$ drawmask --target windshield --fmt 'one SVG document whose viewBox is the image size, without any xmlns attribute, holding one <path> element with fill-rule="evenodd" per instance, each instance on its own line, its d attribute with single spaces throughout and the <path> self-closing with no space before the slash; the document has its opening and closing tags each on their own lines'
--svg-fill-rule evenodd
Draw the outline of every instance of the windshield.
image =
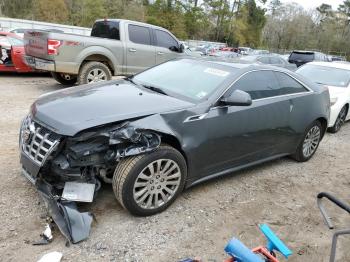
<svg viewBox="0 0 350 262">
<path fill-rule="evenodd" d="M 342 87 L 346 87 L 349 85 L 350 79 L 350 70 L 329 67 L 325 66 L 311 65 L 305 65 L 297 70 L 296 72 L 308 78 L 314 82 L 325 85 L 330 86 Z"/>
<path fill-rule="evenodd" d="M 202 61 L 197 61 L 186 59 L 170 61 L 145 71 L 133 77 L 133 81 L 145 86 L 152 86 L 163 90 L 167 94 L 177 94 L 197 101 L 208 97 L 213 92 L 227 79 L 234 69 L 229 69 L 224 66 L 222 66 Z"/>
</svg>

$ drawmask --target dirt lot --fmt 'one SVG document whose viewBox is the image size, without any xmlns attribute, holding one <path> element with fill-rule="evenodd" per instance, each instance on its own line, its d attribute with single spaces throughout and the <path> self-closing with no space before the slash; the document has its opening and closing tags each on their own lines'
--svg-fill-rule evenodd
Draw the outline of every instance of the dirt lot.
<svg viewBox="0 0 350 262">
<path fill-rule="evenodd" d="M 223 249 L 227 241 L 233 236 L 238 237 L 250 247 L 264 243 L 257 227 L 257 223 L 268 223 L 290 247 L 294 253 L 288 261 L 328 261 L 331 241 L 331 233 L 324 224 L 316 205 L 315 195 L 321 191 L 329 191 L 349 202 L 350 170 L 349 154 L 350 150 L 350 123 L 346 124 L 338 135 L 327 134 L 313 159 L 306 163 L 297 163 L 290 159 L 286 158 L 230 175 L 186 190 L 168 210 L 158 215 L 146 218 L 136 218 L 127 213 L 116 201 L 110 186 L 105 186 L 95 202 L 90 207 L 98 220 L 93 226 L 90 238 L 82 243 L 65 248 L 65 241 L 58 231 L 54 231 L 54 241 L 46 246 L 32 246 L 31 242 L 39 239 L 44 223 L 41 217 L 46 212 L 34 187 L 21 176 L 18 155 L 18 133 L 20 121 L 26 114 L 31 103 L 41 94 L 63 88 L 50 78 L 44 75 L 35 75 L 23 76 L 3 74 L 0 77 L 0 107 L 1 112 L 0 125 L 0 168 L 1 172 L 0 209 L 0 261 L 35 261 L 49 251 L 61 251 L 64 255 L 64 261 L 176 261 L 182 258 L 200 256 L 206 261 L 222 261 L 225 257 Z M 339 261 L 350 261 L 350 237 L 340 239 L 338 251 Z M 338 229 L 349 225 L 350 217 L 336 209 L 331 209 L 332 214 L 336 215 L 334 221 Z"/>
</svg>

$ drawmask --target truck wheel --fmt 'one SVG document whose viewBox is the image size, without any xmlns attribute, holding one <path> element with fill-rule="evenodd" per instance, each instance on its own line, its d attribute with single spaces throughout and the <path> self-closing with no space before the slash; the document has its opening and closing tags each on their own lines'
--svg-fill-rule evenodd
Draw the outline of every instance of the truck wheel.
<svg viewBox="0 0 350 262">
<path fill-rule="evenodd" d="M 78 83 L 81 84 L 87 84 L 96 82 L 105 81 L 111 80 L 112 76 L 110 69 L 104 64 L 100 62 L 87 62 L 82 65 L 78 77 Z"/>
<path fill-rule="evenodd" d="M 186 163 L 182 154 L 175 149 L 169 146 L 162 145 L 157 149 L 150 153 L 127 158 L 120 161 L 117 166 L 114 174 L 112 184 L 115 195 L 119 203 L 133 215 L 142 216 L 147 216 L 156 214 L 166 209 L 177 197 L 183 189 L 187 173 Z"/>
<path fill-rule="evenodd" d="M 58 82 L 64 85 L 74 85 L 77 81 L 77 76 L 68 74 L 61 73 L 51 72 L 52 77 Z"/>
</svg>

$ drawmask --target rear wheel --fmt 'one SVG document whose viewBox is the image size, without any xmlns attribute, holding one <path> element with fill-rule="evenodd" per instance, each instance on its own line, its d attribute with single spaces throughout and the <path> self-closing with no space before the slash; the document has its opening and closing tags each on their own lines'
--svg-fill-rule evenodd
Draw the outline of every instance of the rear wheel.
<svg viewBox="0 0 350 262">
<path fill-rule="evenodd" d="M 303 139 L 298 146 L 296 151 L 294 155 L 291 156 L 295 159 L 295 160 L 299 162 L 303 162 L 307 161 L 312 158 L 318 147 L 322 137 L 323 132 L 323 128 L 320 122 L 319 121 L 315 121 L 307 128 L 304 134 Z"/>
<path fill-rule="evenodd" d="M 340 130 L 341 126 L 345 123 L 346 118 L 348 109 L 347 108 L 345 105 L 341 110 L 335 122 L 334 126 L 329 128 L 328 131 L 331 133 L 336 133 Z"/>
<path fill-rule="evenodd" d="M 81 84 L 88 84 L 98 82 L 111 80 L 112 79 L 112 75 L 110 69 L 104 64 L 100 62 L 87 62 L 82 65 L 78 77 L 78 83 Z"/>
<path fill-rule="evenodd" d="M 114 174 L 112 186 L 116 197 L 120 204 L 131 213 L 138 216 L 146 216 L 155 214 L 164 210 L 176 199 L 178 195 L 183 189 L 186 176 L 186 163 L 181 153 L 169 146 L 162 145 L 156 150 L 147 154 L 131 157 L 123 160 L 118 164 Z"/>
<path fill-rule="evenodd" d="M 58 82 L 64 85 L 74 85 L 77 81 L 77 77 L 76 75 L 72 75 L 63 73 L 51 72 L 52 77 Z"/>
</svg>

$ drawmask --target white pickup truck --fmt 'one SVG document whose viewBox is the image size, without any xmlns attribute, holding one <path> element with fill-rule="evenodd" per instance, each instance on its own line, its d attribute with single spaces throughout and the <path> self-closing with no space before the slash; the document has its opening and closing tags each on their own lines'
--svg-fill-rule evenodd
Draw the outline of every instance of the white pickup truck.
<svg viewBox="0 0 350 262">
<path fill-rule="evenodd" d="M 175 36 L 165 29 L 157 26 L 128 20 L 110 19 L 105 19 L 101 20 L 97 20 L 93 26 L 91 36 L 86 36 L 71 34 L 50 32 L 37 30 L 27 31 L 24 35 L 26 59 L 27 64 L 36 69 L 50 71 L 55 79 L 62 84 L 71 85 L 76 83 L 83 84 L 101 81 L 110 80 L 113 75 L 131 75 L 160 63 L 185 55 L 184 51 L 184 47 Z"/>
</svg>

